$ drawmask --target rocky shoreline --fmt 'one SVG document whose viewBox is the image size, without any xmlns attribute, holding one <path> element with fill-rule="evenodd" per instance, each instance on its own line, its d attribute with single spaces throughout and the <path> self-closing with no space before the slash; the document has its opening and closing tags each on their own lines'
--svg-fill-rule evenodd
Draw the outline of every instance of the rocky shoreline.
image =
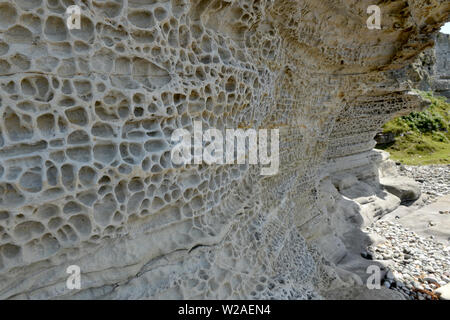
<svg viewBox="0 0 450 320">
<path fill-rule="evenodd" d="M 383 261 L 389 271 L 386 274 L 382 283 L 385 287 L 395 290 L 403 294 L 407 299 L 430 300 L 439 298 L 435 290 L 450 283 L 450 247 L 432 239 L 423 237 L 408 229 L 398 224 L 381 220 L 366 229 L 367 232 L 372 232 L 384 237 L 387 241 L 376 246 L 372 246 L 368 247 L 366 255 L 373 260 Z"/>
<path fill-rule="evenodd" d="M 440 291 L 449 290 L 450 284 L 450 238 L 445 241 L 438 240 L 432 235 L 419 234 L 395 221 L 400 218 L 394 214 L 392 222 L 383 218 L 366 228 L 365 232 L 376 234 L 386 240 L 368 247 L 366 252 L 361 253 L 363 257 L 380 262 L 386 267 L 387 271 L 382 281 L 382 285 L 400 293 L 408 300 L 433 300 L 442 299 L 444 295 Z M 419 208 L 434 203 L 446 195 L 450 194 L 450 165 L 409 166 L 397 164 L 398 170 L 401 175 L 409 177 L 420 183 L 422 194 L 420 200 L 408 205 Z M 450 211 L 445 210 L 437 210 L 434 214 L 442 219 L 450 219 Z M 401 219 L 417 219 L 409 213 L 410 217 L 406 215 Z"/>
<path fill-rule="evenodd" d="M 397 163 L 398 172 L 402 175 L 413 179 L 419 183 L 421 188 L 424 204 L 428 204 L 434 202 L 438 198 L 445 195 L 450 194 L 450 165 L 435 165 L 413 166 L 399 164 Z"/>
</svg>

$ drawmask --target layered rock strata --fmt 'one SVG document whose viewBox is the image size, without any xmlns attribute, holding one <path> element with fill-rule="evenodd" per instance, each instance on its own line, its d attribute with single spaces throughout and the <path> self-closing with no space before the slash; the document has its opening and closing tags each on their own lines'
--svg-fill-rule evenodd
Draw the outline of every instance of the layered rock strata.
<svg viewBox="0 0 450 320">
<path fill-rule="evenodd" d="M 438 33 L 435 39 L 435 43 L 436 43 L 434 51 L 436 62 L 434 65 L 432 76 L 432 83 L 431 83 L 433 91 L 437 94 L 446 97 L 448 102 L 450 99 L 450 34 Z"/>
<path fill-rule="evenodd" d="M 411 89 L 409 66 L 420 52 L 433 45 L 432 36 L 449 16 L 450 5 L 447 0 L 381 2 L 381 29 L 366 28 L 368 0 L 320 1 L 134 0 L 122 1 L 18 0 L 0 3 L 0 299 L 93 298 L 265 298 L 318 299 L 339 288 L 362 284 L 355 253 L 366 240 L 359 230 L 367 222 L 399 205 L 401 199 L 382 188 L 379 169 L 384 156 L 372 151 L 375 133 L 390 117 L 424 107 L 424 103 Z M 181 128 L 191 131 L 197 119 L 206 128 L 229 128 L 280 129 L 280 163 L 278 175 L 262 176 L 258 165 L 174 165 L 170 156 L 172 131 Z M 67 7 L 76 4 L 81 8 L 81 29 L 68 30 L 64 15 Z M 71 291 L 66 285 L 68 265 L 78 265 L 81 270 L 81 289 Z"/>
</svg>

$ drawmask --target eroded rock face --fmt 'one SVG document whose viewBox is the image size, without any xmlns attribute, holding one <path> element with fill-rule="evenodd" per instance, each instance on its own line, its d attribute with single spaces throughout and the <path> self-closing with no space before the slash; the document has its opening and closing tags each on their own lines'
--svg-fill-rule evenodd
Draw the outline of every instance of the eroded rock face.
<svg viewBox="0 0 450 320">
<path fill-rule="evenodd" d="M 67 30 L 64 13 L 72 1 L 18 0 L 0 3 L 0 97 L 0 298 L 322 298 L 324 292 L 361 282 L 347 263 L 357 249 L 352 232 L 374 217 L 399 205 L 400 199 L 380 188 L 377 168 L 383 157 L 372 151 L 375 133 L 391 116 L 424 106 L 417 95 L 410 93 L 407 67 L 423 49 L 432 46 L 431 34 L 448 18 L 449 1 L 393 1 L 382 5 L 382 30 L 369 30 L 366 25 L 368 1 L 197 1 L 171 0 L 87 1 L 81 5 L 81 30 Z M 262 176 L 258 165 L 173 165 L 170 156 L 172 131 L 181 127 L 191 131 L 195 119 L 208 128 L 278 128 L 280 132 L 280 172 L 274 176 Z M 81 290 L 68 290 L 66 268 L 74 263 L 82 269 Z"/>
<path fill-rule="evenodd" d="M 436 43 L 434 53 L 435 53 L 436 61 L 434 68 L 432 84 L 433 91 L 442 96 L 447 97 L 448 102 L 450 99 L 450 35 L 441 33 L 438 33 L 436 37 L 435 42 Z"/>
</svg>

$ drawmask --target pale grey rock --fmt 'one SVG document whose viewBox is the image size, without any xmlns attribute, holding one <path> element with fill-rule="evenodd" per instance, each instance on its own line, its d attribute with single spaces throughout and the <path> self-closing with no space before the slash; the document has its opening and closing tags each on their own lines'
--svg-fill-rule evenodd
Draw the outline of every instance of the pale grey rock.
<svg viewBox="0 0 450 320">
<path fill-rule="evenodd" d="M 400 165 L 398 167 L 398 171 L 401 175 L 409 177 L 419 182 L 423 197 L 422 198 L 423 204 L 416 203 L 420 206 L 432 203 L 440 197 L 444 195 L 450 194 L 450 165 L 436 165 L 414 166 Z M 447 210 L 442 210 L 444 215 Z"/>
<path fill-rule="evenodd" d="M 434 291 L 439 295 L 440 299 L 445 300 L 450 300 L 450 283 L 445 284 L 447 285 L 442 286 L 439 288 Z"/>
<path fill-rule="evenodd" d="M 408 177 L 402 176 L 397 168 L 395 164 L 392 160 L 388 160 L 388 156 L 386 153 L 382 153 L 385 160 L 380 167 L 380 184 L 390 193 L 395 195 L 403 201 L 410 201 L 417 200 L 421 194 L 421 190 L 419 184 L 414 180 Z"/>
<path fill-rule="evenodd" d="M 403 201 L 412 201 L 417 199 L 420 197 L 421 193 L 419 185 L 413 180 L 406 177 L 388 177 L 390 178 L 384 177 L 386 178 L 380 179 L 380 182 L 387 191 L 397 196 Z"/>
<path fill-rule="evenodd" d="M 411 208 L 402 206 L 383 217 L 382 220 L 394 222 L 403 226 L 421 235 L 428 237 L 433 236 L 433 240 L 436 240 L 446 244 L 450 243 L 450 215 L 443 215 L 438 212 L 450 207 L 450 194 L 436 199 L 433 203 L 417 209 L 418 208 Z"/>
<path fill-rule="evenodd" d="M 431 86 L 434 92 L 439 95 L 444 96 L 450 101 L 450 34 L 438 33 L 435 38 L 435 43 L 434 51 L 436 62 L 433 67 L 432 80 Z"/>
<path fill-rule="evenodd" d="M 379 261 L 389 269 L 385 276 L 385 283 L 389 281 L 391 289 L 405 291 L 407 287 L 410 291 L 408 293 L 411 299 L 417 299 L 421 297 L 428 299 L 432 299 L 432 297 L 426 294 L 418 294 L 413 290 L 427 290 L 433 293 L 439 285 L 448 283 L 446 276 L 446 270 L 450 269 L 450 255 L 447 248 L 444 243 L 437 240 L 432 240 L 419 235 L 399 224 L 388 221 L 382 219 L 365 228 L 369 232 L 375 232 L 386 238 L 386 242 L 376 245 L 370 246 L 366 249 L 376 256 L 376 253 L 383 255 L 388 255 L 393 252 L 399 252 L 399 258 Z"/>
<path fill-rule="evenodd" d="M 338 290 L 327 291 L 324 295 L 324 297 L 331 300 L 405 300 L 405 297 L 401 293 L 381 287 L 380 289 L 369 289 L 364 286 L 356 286 L 354 287 L 346 288 L 342 288 Z"/>
<path fill-rule="evenodd" d="M 409 67 L 422 50 L 432 45 L 432 35 L 448 17 L 449 1 L 439 0 L 425 6 L 418 0 L 399 15 L 402 0 L 380 4 L 384 17 L 390 17 L 381 30 L 370 30 L 365 27 L 367 2 L 275 1 L 86 1 L 78 2 L 82 11 L 81 30 L 67 30 L 64 13 L 71 1 L 31 1 L 15 0 L 1 3 L 0 42 L 0 299 L 269 299 L 321 299 L 325 292 L 364 283 L 365 267 L 374 262 L 359 255 L 374 239 L 361 229 L 398 207 L 401 200 L 380 185 L 380 175 L 387 177 L 385 156 L 373 150 L 375 133 L 392 117 L 424 108 L 428 103 L 412 91 Z M 256 129 L 273 128 L 280 129 L 280 170 L 275 176 L 261 176 L 261 165 L 175 165 L 170 158 L 172 133 L 177 129 L 192 130 L 196 119 L 206 128 L 229 129 L 252 127 Z M 81 270 L 81 290 L 71 290 L 66 286 L 68 265 L 78 265 Z M 357 290 L 347 296 L 367 298 L 395 298 L 393 292 L 369 293 Z"/>
</svg>

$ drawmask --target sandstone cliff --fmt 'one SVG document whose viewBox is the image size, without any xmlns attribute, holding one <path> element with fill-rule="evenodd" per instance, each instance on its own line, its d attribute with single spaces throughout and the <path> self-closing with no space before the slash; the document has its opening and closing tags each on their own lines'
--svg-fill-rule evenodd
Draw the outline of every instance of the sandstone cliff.
<svg viewBox="0 0 450 320">
<path fill-rule="evenodd" d="M 411 91 L 410 66 L 420 52 L 433 45 L 432 36 L 449 17 L 450 4 L 447 0 L 379 2 L 382 14 L 381 29 L 366 28 L 367 10 L 372 1 L 216 0 L 137 0 L 81 1 L 81 30 L 67 30 L 64 14 L 67 7 L 75 2 L 68 0 L 16 0 L 0 3 L 0 292 L 0 298 L 287 298 L 304 299 L 328 297 L 333 290 L 360 284 L 363 261 L 357 251 L 371 240 L 358 229 L 399 204 L 403 195 L 385 191 L 402 189 L 390 177 L 396 173 L 385 155 L 373 151 L 375 133 L 387 119 L 426 105 Z M 177 127 L 191 130 L 195 119 L 220 130 L 239 127 L 280 129 L 280 172 L 274 176 L 262 176 L 258 165 L 173 165 L 170 158 L 171 134 Z M 66 288 L 67 266 L 78 265 L 83 273 L 80 291 Z"/>
<path fill-rule="evenodd" d="M 450 35 L 448 34 L 438 33 L 435 39 L 435 45 L 434 50 L 436 61 L 432 74 L 432 88 L 435 93 L 439 95 L 447 97 L 447 101 L 450 101 Z"/>
</svg>

